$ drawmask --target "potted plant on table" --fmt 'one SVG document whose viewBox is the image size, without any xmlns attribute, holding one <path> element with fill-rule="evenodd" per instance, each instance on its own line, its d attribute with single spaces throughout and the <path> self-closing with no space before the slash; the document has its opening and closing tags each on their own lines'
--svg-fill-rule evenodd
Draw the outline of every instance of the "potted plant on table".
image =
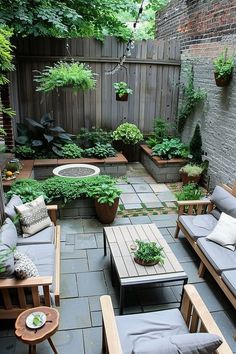
<svg viewBox="0 0 236 354">
<path fill-rule="evenodd" d="M 122 150 L 122 152 L 129 162 L 137 161 L 138 159 L 137 154 L 138 156 L 138 152 L 136 152 L 136 145 L 143 139 L 143 135 L 139 129 L 135 124 L 129 123 L 124 123 L 120 125 L 119 125 L 112 135 L 113 141 L 116 142 L 115 145 L 116 150 Z"/>
<path fill-rule="evenodd" d="M 180 169 L 180 172 L 183 184 L 187 184 L 191 182 L 198 183 L 199 181 L 204 168 L 201 166 L 194 164 L 187 164 Z"/>
<path fill-rule="evenodd" d="M 164 259 L 165 257 L 163 252 L 163 248 L 157 245 L 156 242 L 147 242 L 139 240 L 135 240 L 136 246 L 137 244 L 137 249 L 134 253 L 134 261 L 140 265 L 149 266 L 157 264 L 163 265 L 164 263 Z"/>
<path fill-rule="evenodd" d="M 217 86 L 222 87 L 229 85 L 230 81 L 232 77 L 233 70 L 235 65 L 233 56 L 228 56 L 227 58 L 227 47 L 224 52 L 219 55 L 213 62 L 214 68 L 214 73 L 216 84 Z"/>
<path fill-rule="evenodd" d="M 125 82 L 121 81 L 113 84 L 114 88 L 115 88 L 116 98 L 117 101 L 127 101 L 128 99 L 128 95 L 133 93 L 133 90 L 129 88 L 127 83 Z"/>
</svg>

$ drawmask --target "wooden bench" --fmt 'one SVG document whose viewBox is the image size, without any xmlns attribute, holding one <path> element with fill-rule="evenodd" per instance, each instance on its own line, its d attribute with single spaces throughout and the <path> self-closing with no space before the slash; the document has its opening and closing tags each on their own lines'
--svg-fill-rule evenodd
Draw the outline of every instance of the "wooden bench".
<svg viewBox="0 0 236 354">
<path fill-rule="evenodd" d="M 39 305 L 51 306 L 50 285 L 54 284 L 54 288 L 53 293 L 56 307 L 60 305 L 60 226 L 56 224 L 56 214 L 57 206 L 55 205 L 47 206 L 52 222 L 56 225 L 55 230 L 55 240 L 54 238 L 55 250 L 54 279 L 50 276 L 33 277 L 22 280 L 12 279 L 0 279 L 0 292 L 3 303 L 0 308 L 0 319 L 16 319 L 20 313 L 30 308 L 41 306 Z M 40 285 L 43 289 L 43 295 L 40 295 L 39 289 Z"/>
</svg>

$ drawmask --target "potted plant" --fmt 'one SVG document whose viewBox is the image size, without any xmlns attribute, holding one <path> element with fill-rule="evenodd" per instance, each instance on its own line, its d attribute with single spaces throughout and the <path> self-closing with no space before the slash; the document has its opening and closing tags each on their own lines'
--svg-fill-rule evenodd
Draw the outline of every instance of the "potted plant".
<svg viewBox="0 0 236 354">
<path fill-rule="evenodd" d="M 34 79 L 38 84 L 36 91 L 40 91 L 46 93 L 58 88 L 65 87 L 71 87 L 75 92 L 79 90 L 83 90 L 83 91 L 95 88 L 96 81 L 94 78 L 94 74 L 88 66 L 83 63 L 80 63 L 75 61 L 69 62 L 60 61 L 51 66 L 46 66 L 43 71 L 38 74 Z"/>
<path fill-rule="evenodd" d="M 116 99 L 118 101 L 127 101 L 128 99 L 128 95 L 133 93 L 132 89 L 129 88 L 127 83 L 122 81 L 121 82 L 113 83 L 114 89 L 115 87 Z"/>
<path fill-rule="evenodd" d="M 233 70 L 235 65 L 233 56 L 228 56 L 227 58 L 227 47 L 224 52 L 219 55 L 213 62 L 214 68 L 214 73 L 216 84 L 217 86 L 222 87 L 229 85 L 230 81 L 232 77 Z"/>
<path fill-rule="evenodd" d="M 119 196 L 121 195 L 121 191 L 114 185 L 104 183 L 99 185 L 89 188 L 88 195 L 91 197 L 95 198 L 95 208 L 98 219 L 104 224 L 109 224 L 113 222 L 115 218 L 117 211 L 119 203 Z"/>
<path fill-rule="evenodd" d="M 163 265 L 165 256 L 164 257 L 163 248 L 159 246 L 158 246 L 156 242 L 147 242 L 139 240 L 135 240 L 136 246 L 137 244 L 137 249 L 134 253 L 134 261 L 140 265 L 149 266 L 157 264 Z"/>
<path fill-rule="evenodd" d="M 137 151 L 136 146 L 143 138 L 143 135 L 139 129 L 135 124 L 129 123 L 124 123 L 120 125 L 119 125 L 112 135 L 113 141 L 115 142 L 115 146 L 116 150 L 121 150 L 124 155 L 128 160 L 130 162 L 137 161 L 139 158 L 139 151 Z"/>
<path fill-rule="evenodd" d="M 184 166 L 179 170 L 181 175 L 182 181 L 184 185 L 189 183 L 191 182 L 198 183 L 200 179 L 201 175 L 203 171 L 203 167 L 199 166 L 195 164 L 188 164 Z"/>
</svg>

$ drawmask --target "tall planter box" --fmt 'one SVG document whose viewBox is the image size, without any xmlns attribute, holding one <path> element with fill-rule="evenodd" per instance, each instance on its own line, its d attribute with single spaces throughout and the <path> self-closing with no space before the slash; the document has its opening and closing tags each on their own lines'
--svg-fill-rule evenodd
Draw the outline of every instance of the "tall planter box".
<svg viewBox="0 0 236 354">
<path fill-rule="evenodd" d="M 96 213 L 94 203 L 94 199 L 90 198 L 79 198 L 67 203 L 63 206 L 59 204 L 58 213 L 60 215 L 58 215 L 60 219 L 66 219 L 81 218 L 85 217 L 87 218 L 91 218 L 96 216 Z"/>
<path fill-rule="evenodd" d="M 129 162 L 136 162 L 140 160 L 140 148 L 139 144 L 125 144 L 121 141 L 113 141 L 113 145 L 114 147 L 117 151 L 121 152 L 128 161 Z"/>
<path fill-rule="evenodd" d="M 144 145 L 140 145 L 141 151 L 141 162 L 146 169 L 152 176 L 156 181 L 160 183 L 177 182 L 181 181 L 181 177 L 179 171 L 181 167 L 187 163 L 187 159 L 179 159 L 163 160 L 156 156 L 152 156 L 152 151 L 147 145 L 143 144 Z"/>
</svg>

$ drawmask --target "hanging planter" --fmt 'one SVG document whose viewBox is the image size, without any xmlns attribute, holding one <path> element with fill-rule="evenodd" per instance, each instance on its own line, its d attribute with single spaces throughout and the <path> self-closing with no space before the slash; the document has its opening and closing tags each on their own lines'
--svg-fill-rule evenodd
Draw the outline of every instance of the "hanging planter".
<svg viewBox="0 0 236 354">
<path fill-rule="evenodd" d="M 127 83 L 122 81 L 120 82 L 114 83 L 113 85 L 115 89 L 116 96 L 116 100 L 119 101 L 128 101 L 128 95 L 133 93 L 133 90 L 129 88 Z"/>
<path fill-rule="evenodd" d="M 219 55 L 213 62 L 214 68 L 215 69 L 214 73 L 216 85 L 220 87 L 228 86 L 232 78 L 233 70 L 235 65 L 234 61 L 234 57 L 227 57 L 227 47 L 224 52 Z"/>
<path fill-rule="evenodd" d="M 94 74 L 88 66 L 82 63 L 76 62 L 75 61 L 67 62 L 60 61 L 52 66 L 46 66 L 43 71 L 38 74 L 34 79 L 38 84 L 36 91 L 39 91 L 47 93 L 55 89 L 69 87 L 74 91 L 83 90 L 83 91 L 93 89 L 95 88 L 96 81 L 94 78 Z"/>
</svg>

